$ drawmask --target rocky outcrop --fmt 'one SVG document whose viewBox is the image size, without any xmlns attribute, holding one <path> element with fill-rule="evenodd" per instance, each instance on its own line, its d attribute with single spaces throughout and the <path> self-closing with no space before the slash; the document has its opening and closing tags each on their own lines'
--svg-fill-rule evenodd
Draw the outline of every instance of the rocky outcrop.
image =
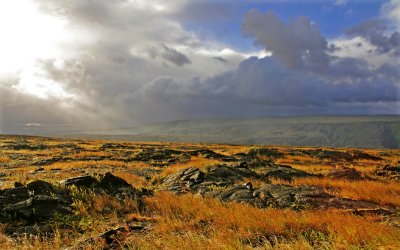
<svg viewBox="0 0 400 250">
<path fill-rule="evenodd" d="M 114 192 L 119 190 L 121 189 L 132 188 L 132 186 L 127 182 L 123 179 L 114 175 L 109 172 L 108 172 L 104 174 L 104 175 L 101 179 L 97 184 L 96 187 L 99 188 L 106 190 L 110 192 Z"/>
<path fill-rule="evenodd" d="M 209 149 L 204 148 L 202 149 L 195 150 L 193 151 L 189 151 L 188 154 L 192 156 L 196 156 L 203 157 L 209 159 L 213 159 L 220 160 L 224 162 L 236 161 L 237 159 L 234 157 L 221 154 L 215 152 Z"/>
<path fill-rule="evenodd" d="M 268 166 L 264 172 L 246 168 L 242 164 L 235 167 L 223 165 L 212 167 L 204 171 L 193 167 L 181 170 L 176 173 L 169 176 L 163 181 L 162 188 L 178 194 L 189 192 L 210 198 L 216 198 L 225 202 L 232 202 L 247 203 L 260 208 L 266 208 L 268 207 L 302 209 L 307 208 L 333 208 L 361 210 L 373 210 L 382 209 L 379 205 L 369 202 L 359 201 L 337 197 L 325 192 L 322 188 L 311 186 L 301 186 L 279 185 L 268 184 L 268 177 L 272 177 L 280 176 L 275 174 L 278 170 L 270 171 Z M 283 166 L 276 166 L 286 179 L 292 175 L 300 174 L 289 167 Z M 258 187 L 253 187 L 252 182 L 242 183 L 245 178 L 264 180 L 265 184 Z"/>
<path fill-rule="evenodd" d="M 137 161 L 141 161 L 149 163 L 154 166 L 165 166 L 190 159 L 190 155 L 186 154 L 183 152 L 175 150 L 167 149 L 160 149 L 146 148 L 141 152 L 136 155 L 133 159 L 133 160 Z"/>
<path fill-rule="evenodd" d="M 24 228 L 36 223 L 40 228 L 44 225 L 57 214 L 62 215 L 73 213 L 73 202 L 71 193 L 68 187 L 75 186 L 81 189 L 90 189 L 100 194 L 106 194 L 111 195 L 122 201 L 127 198 L 133 198 L 138 200 L 139 208 L 142 203 L 142 196 L 150 195 L 153 193 L 146 189 L 137 190 L 123 179 L 107 172 L 99 181 L 95 177 L 87 175 L 69 178 L 61 182 L 64 185 L 56 186 L 42 180 L 37 180 L 24 185 L 20 183 L 16 183 L 16 187 L 3 190 L 0 190 L 0 222 L 8 223 L 17 220 L 21 220 L 26 222 Z M 10 234 L 27 231 L 19 227 L 14 229 L 6 228 Z"/>
<path fill-rule="evenodd" d="M 9 189 L 3 190 L 0 193 L 0 210 L 1 212 L 0 219 L 3 220 L 19 218 L 34 222 L 50 218 L 57 213 L 63 213 L 63 214 L 71 212 L 70 206 L 72 202 L 66 193 L 53 187 L 50 183 L 39 180 L 27 184 L 27 185 Z"/>
<path fill-rule="evenodd" d="M 353 168 L 344 168 L 340 169 L 336 169 L 331 171 L 326 174 L 326 177 L 334 178 L 336 179 L 340 179 L 357 180 L 364 179 L 360 172 Z"/>
<path fill-rule="evenodd" d="M 98 184 L 98 180 L 95 178 L 89 175 L 82 175 L 84 176 L 79 176 L 66 179 L 60 182 L 66 186 L 73 186 L 71 185 L 78 187 L 84 187 L 88 188 L 96 186 Z"/>
<path fill-rule="evenodd" d="M 375 175 L 379 177 L 383 177 L 387 179 L 389 179 L 400 180 L 400 165 L 398 166 L 385 165 L 384 167 L 375 171 Z"/>
</svg>

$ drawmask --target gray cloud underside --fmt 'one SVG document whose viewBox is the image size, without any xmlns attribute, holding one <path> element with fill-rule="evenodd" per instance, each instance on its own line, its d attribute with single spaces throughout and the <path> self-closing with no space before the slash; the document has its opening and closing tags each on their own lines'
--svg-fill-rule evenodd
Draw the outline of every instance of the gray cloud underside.
<svg viewBox="0 0 400 250">
<path fill-rule="evenodd" d="M 212 115 L 241 115 L 245 114 L 264 115 L 326 113 L 351 113 L 360 111 L 360 105 L 365 113 L 381 112 L 389 107 L 390 112 L 394 112 L 399 106 L 399 87 L 394 83 L 379 75 L 354 82 L 349 84 L 346 78 L 334 84 L 330 80 L 332 76 L 326 77 L 307 72 L 288 70 L 273 57 L 267 57 L 260 59 L 253 57 L 242 62 L 236 70 L 217 76 L 205 79 L 196 78 L 186 81 L 170 77 L 162 77 L 147 84 L 138 91 L 133 93 L 120 95 L 118 99 L 122 101 L 122 106 L 128 106 L 143 105 L 141 110 L 132 111 L 132 115 L 142 117 L 147 114 L 158 115 L 172 113 L 175 118 L 179 118 L 178 114 L 191 115 L 195 112 Z M 387 103 L 380 108 L 373 106 L 378 103 Z"/>
<path fill-rule="evenodd" d="M 371 68 L 366 61 L 360 58 L 340 57 L 333 56 L 326 40 L 307 18 L 301 17 L 288 24 L 283 23 L 271 12 L 264 14 L 256 10 L 252 10 L 246 14 L 243 23 L 243 31 L 246 35 L 254 37 L 255 42 L 273 53 L 273 56 L 262 58 L 250 58 L 241 62 L 237 69 L 216 76 L 203 79 L 195 78 L 187 81 L 171 77 L 162 77 L 147 84 L 134 93 L 119 96 L 126 105 L 133 104 L 146 103 L 153 114 L 157 113 L 157 107 L 172 107 L 176 110 L 189 114 L 194 111 L 214 113 L 220 116 L 219 110 L 213 110 L 212 106 L 221 108 L 226 112 L 232 107 L 228 113 L 237 115 L 248 113 L 251 108 L 259 111 L 260 107 L 264 107 L 264 114 L 279 114 L 279 112 L 288 112 L 292 109 L 301 113 L 316 112 L 333 113 L 337 112 L 350 113 L 354 110 L 360 111 L 360 106 L 363 113 L 390 112 L 399 113 L 399 85 L 400 73 L 398 65 L 386 63 L 375 69 Z M 391 53 L 392 49 L 379 51 L 381 53 Z M 396 33 L 389 37 L 382 37 L 390 40 Z"/>
</svg>

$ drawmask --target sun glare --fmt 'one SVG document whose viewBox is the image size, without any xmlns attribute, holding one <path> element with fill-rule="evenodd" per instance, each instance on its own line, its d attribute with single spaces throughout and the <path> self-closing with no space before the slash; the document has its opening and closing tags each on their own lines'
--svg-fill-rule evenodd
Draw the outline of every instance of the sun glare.
<svg viewBox="0 0 400 250">
<path fill-rule="evenodd" d="M 56 58 L 61 56 L 60 45 L 68 41 L 69 35 L 65 29 L 66 21 L 58 18 L 43 14 L 38 9 L 36 5 L 29 0 L 20 0 L 16 1 L 0 1 L 0 29 L 2 33 L 0 52 L 0 74 L 16 73 L 20 74 L 20 83 L 14 87 L 22 92 L 42 98 L 46 98 L 51 95 L 57 97 L 63 97 L 68 96 L 59 84 L 53 81 L 37 76 L 41 74 L 35 66 L 34 61 L 39 59 Z"/>
<path fill-rule="evenodd" d="M 38 67 L 36 67 L 33 63 L 29 65 L 27 64 L 20 76 L 20 80 L 18 84 L 12 87 L 17 90 L 23 93 L 35 96 L 42 99 L 47 99 L 50 97 L 62 98 L 63 99 L 72 98 L 75 96 L 65 91 L 59 83 L 53 80 L 46 77 L 46 72 Z"/>
</svg>

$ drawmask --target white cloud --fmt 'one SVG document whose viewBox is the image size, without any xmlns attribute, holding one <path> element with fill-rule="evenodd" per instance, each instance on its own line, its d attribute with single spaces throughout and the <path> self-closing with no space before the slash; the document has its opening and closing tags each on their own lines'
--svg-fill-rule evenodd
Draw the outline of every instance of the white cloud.
<svg viewBox="0 0 400 250">
<path fill-rule="evenodd" d="M 335 5 L 342 6 L 342 5 L 346 5 L 348 2 L 348 0 L 336 0 Z"/>
<path fill-rule="evenodd" d="M 397 30 L 400 30 L 400 0 L 390 0 L 389 2 L 383 5 L 382 9 L 383 15 L 387 17 L 392 20 L 397 26 Z"/>
</svg>

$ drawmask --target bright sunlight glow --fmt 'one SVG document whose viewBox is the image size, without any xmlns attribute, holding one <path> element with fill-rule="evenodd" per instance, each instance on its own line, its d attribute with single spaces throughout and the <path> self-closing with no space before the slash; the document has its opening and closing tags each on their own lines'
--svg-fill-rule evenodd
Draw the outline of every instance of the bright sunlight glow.
<svg viewBox="0 0 400 250">
<path fill-rule="evenodd" d="M 69 34 L 65 29 L 66 22 L 51 16 L 42 14 L 30 0 L 20 0 L 16 1 L 0 1 L 0 29 L 2 33 L 0 52 L 0 74 L 15 73 L 20 73 L 20 83 L 14 86 L 16 90 L 42 98 L 47 98 L 51 96 L 62 98 L 68 95 L 57 82 L 40 77 L 41 73 L 39 69 L 35 66 L 35 60 L 42 59 L 59 57 L 61 54 L 60 45 L 69 40 Z"/>
</svg>

